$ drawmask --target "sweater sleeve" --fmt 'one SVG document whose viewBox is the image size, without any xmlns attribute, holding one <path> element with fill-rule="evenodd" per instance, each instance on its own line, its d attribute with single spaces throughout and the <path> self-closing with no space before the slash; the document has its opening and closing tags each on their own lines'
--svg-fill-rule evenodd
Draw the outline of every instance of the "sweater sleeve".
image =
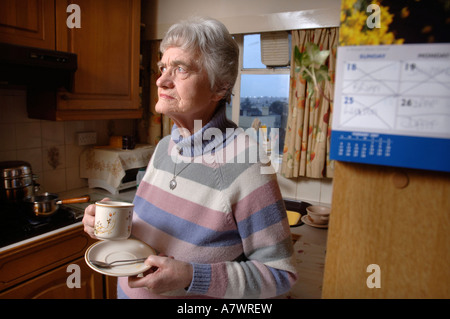
<svg viewBox="0 0 450 319">
<path fill-rule="evenodd" d="M 243 254 L 233 261 L 221 262 L 210 264 L 201 264 L 193 263 L 193 279 L 188 289 L 188 293 L 201 294 L 218 298 L 271 298 L 288 292 L 296 280 L 297 276 L 293 261 L 293 252 L 291 236 L 284 203 L 274 174 L 268 175 L 257 173 L 260 165 L 255 165 L 248 170 L 255 170 L 238 178 L 229 193 L 232 215 L 241 239 L 243 250 Z"/>
</svg>

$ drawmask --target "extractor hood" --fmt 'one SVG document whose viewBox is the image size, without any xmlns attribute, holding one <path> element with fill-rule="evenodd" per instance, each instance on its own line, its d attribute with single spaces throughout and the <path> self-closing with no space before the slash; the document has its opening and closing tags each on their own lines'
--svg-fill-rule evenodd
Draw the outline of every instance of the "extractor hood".
<svg viewBox="0 0 450 319">
<path fill-rule="evenodd" d="M 77 68 L 77 55 L 72 53 L 49 50 L 9 44 L 4 43 L 0 43 L 0 84 L 13 85 L 24 85 L 35 88 L 55 89 L 63 87 L 70 91 L 72 90 L 74 74 Z"/>
</svg>

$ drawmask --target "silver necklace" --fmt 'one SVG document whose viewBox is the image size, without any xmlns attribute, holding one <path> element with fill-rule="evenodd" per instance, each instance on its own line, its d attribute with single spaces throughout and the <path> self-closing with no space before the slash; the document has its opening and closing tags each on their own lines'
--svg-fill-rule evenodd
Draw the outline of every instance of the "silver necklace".
<svg viewBox="0 0 450 319">
<path fill-rule="evenodd" d="M 188 167 L 192 162 L 187 163 L 187 165 L 180 170 L 177 174 L 175 174 L 176 170 L 177 162 L 175 161 L 173 177 L 170 182 L 169 184 L 169 188 L 172 190 L 174 190 L 177 186 L 176 177 Z"/>
</svg>

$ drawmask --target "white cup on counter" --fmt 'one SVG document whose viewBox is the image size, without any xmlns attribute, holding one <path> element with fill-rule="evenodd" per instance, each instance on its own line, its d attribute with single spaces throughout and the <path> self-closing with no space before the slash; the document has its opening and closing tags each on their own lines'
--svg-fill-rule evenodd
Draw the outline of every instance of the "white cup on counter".
<svg viewBox="0 0 450 319">
<path fill-rule="evenodd" d="M 96 207 L 95 214 L 94 234 L 97 238 L 107 240 L 124 240 L 129 238 L 131 234 L 132 221 L 134 206 L 132 203 L 117 201 L 100 201 L 95 203 Z"/>
<path fill-rule="evenodd" d="M 331 210 L 329 207 L 321 206 L 317 205 L 313 205 L 306 208 L 307 212 L 307 217 L 310 222 L 317 225 L 327 225 L 328 223 Z"/>
</svg>

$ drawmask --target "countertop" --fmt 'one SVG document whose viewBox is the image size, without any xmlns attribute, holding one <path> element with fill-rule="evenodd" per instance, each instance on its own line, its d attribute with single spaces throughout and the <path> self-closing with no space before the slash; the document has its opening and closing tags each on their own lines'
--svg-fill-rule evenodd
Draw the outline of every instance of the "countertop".
<svg viewBox="0 0 450 319">
<path fill-rule="evenodd" d="M 80 196 L 85 194 L 89 194 L 89 195 L 93 194 L 97 196 L 106 197 L 113 199 L 121 200 L 123 201 L 132 202 L 134 198 L 136 192 L 136 188 L 131 188 L 127 190 L 122 191 L 118 194 L 114 194 L 114 195 L 107 191 L 103 189 L 99 188 L 89 188 L 85 187 L 87 188 L 82 188 L 64 192 L 59 194 L 59 198 L 67 198 Z"/>
<path fill-rule="evenodd" d="M 116 195 L 112 195 L 112 194 L 102 189 L 96 188 L 94 189 L 86 187 L 65 192 L 58 193 L 59 198 L 62 199 L 68 198 L 77 197 L 88 194 L 91 196 L 91 202 L 95 201 L 100 200 L 106 197 L 113 199 L 131 202 L 133 201 L 136 190 L 136 188 L 125 190 Z M 72 224 L 28 239 L 6 246 L 0 248 L 0 253 L 20 246 L 25 245 L 44 238 L 49 237 L 62 232 L 81 226 L 82 222 L 81 221 Z M 74 206 L 80 208 L 86 207 L 89 203 L 83 204 L 72 204 L 67 206 Z"/>
<path fill-rule="evenodd" d="M 286 297 L 294 299 L 320 299 L 322 294 L 322 288 L 324 272 L 328 228 L 317 228 L 304 224 L 297 227 L 291 227 L 294 244 L 294 254 L 298 275 L 298 279 L 296 283 Z"/>
</svg>

